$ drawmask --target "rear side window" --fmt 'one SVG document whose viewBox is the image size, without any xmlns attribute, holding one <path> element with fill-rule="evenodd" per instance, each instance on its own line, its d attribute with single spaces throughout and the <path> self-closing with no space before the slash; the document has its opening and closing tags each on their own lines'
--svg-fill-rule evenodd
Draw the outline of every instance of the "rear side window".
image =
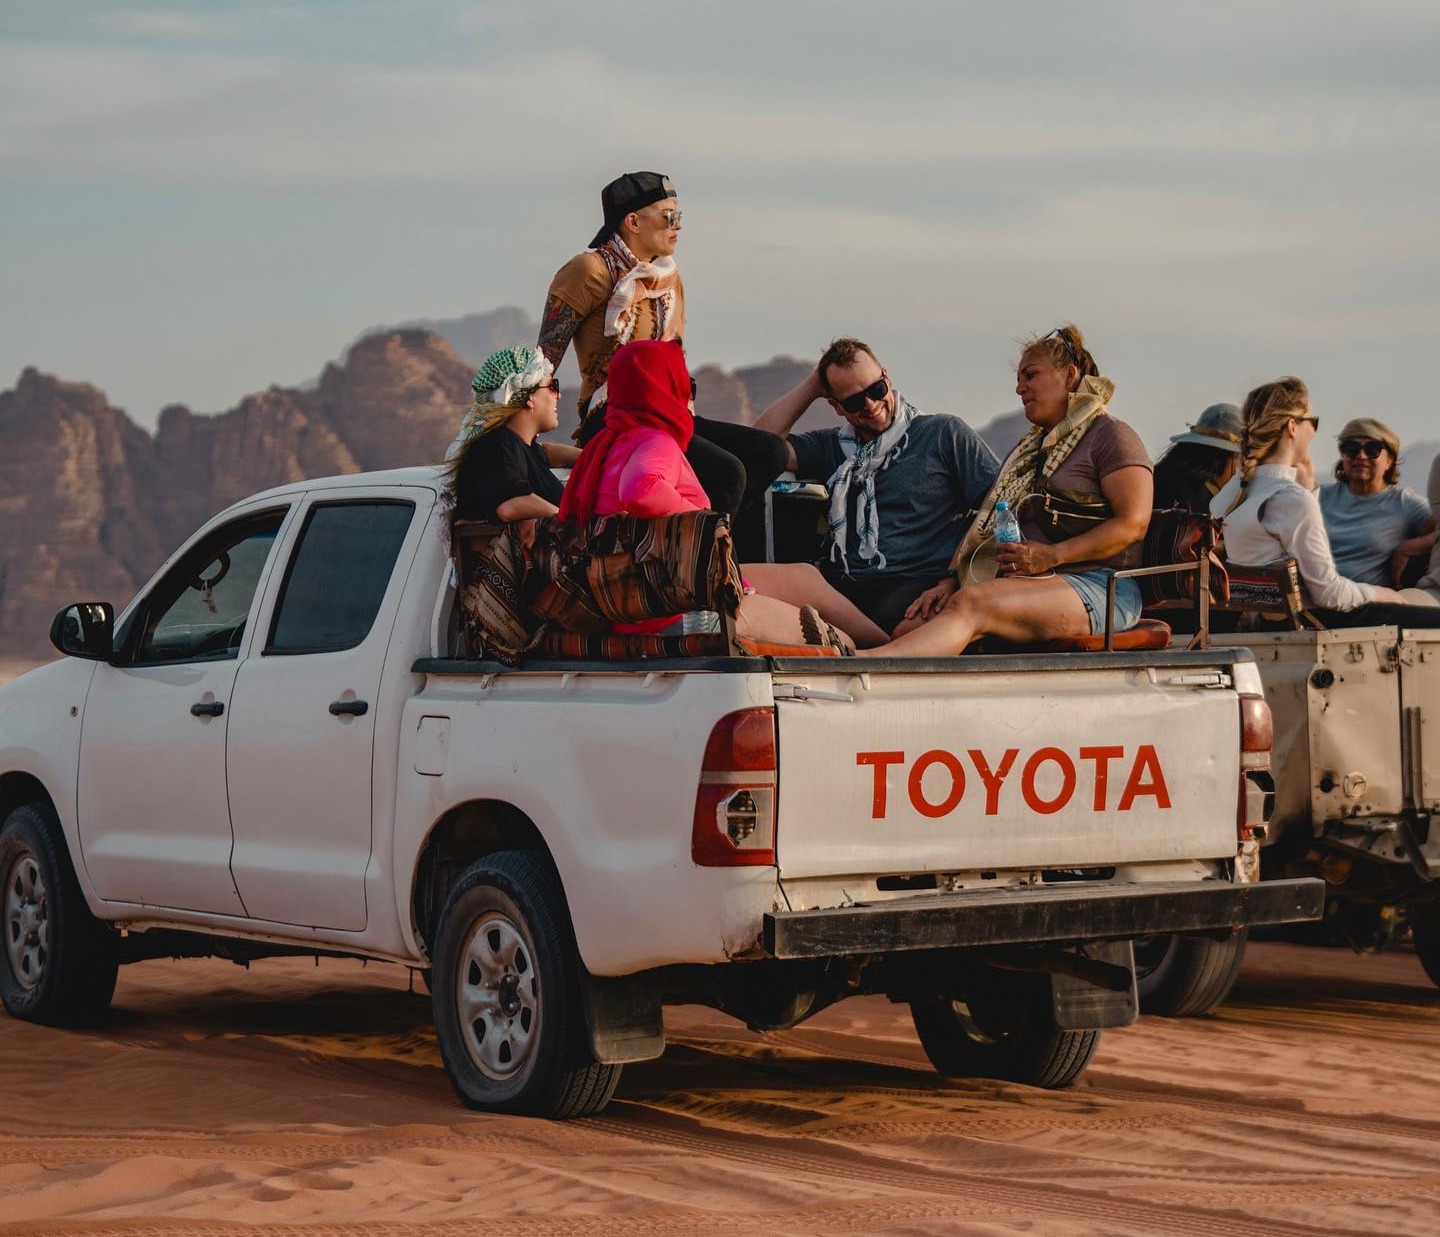
<svg viewBox="0 0 1440 1237">
<path fill-rule="evenodd" d="M 414 511 L 413 504 L 393 501 L 322 504 L 311 508 L 281 590 L 266 654 L 294 654 L 328 652 L 353 648 L 366 639 L 381 606 Z"/>
</svg>

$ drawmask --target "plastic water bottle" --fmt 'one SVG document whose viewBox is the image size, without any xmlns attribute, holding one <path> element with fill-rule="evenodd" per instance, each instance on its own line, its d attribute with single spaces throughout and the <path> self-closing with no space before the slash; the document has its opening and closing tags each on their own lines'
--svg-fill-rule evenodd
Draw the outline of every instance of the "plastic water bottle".
<svg viewBox="0 0 1440 1237">
<path fill-rule="evenodd" d="M 994 539 L 997 544 L 1006 543 L 1021 543 L 1023 539 L 1016 515 L 1010 508 L 1008 502 L 1001 500 L 995 504 Z"/>
</svg>

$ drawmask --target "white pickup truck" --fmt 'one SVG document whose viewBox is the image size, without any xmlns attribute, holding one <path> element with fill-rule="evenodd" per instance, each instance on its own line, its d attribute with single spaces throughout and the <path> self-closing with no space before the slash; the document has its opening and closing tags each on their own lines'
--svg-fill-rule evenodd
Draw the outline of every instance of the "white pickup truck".
<svg viewBox="0 0 1440 1237">
<path fill-rule="evenodd" d="M 1249 651 L 975 656 L 934 661 L 740 658 L 627 662 L 528 662 L 520 669 L 450 657 L 452 597 L 433 468 L 299 482 L 246 500 L 211 520 L 162 567 L 116 622 L 107 603 L 81 602 L 59 613 L 51 637 L 67 656 L 0 688 L 0 996 L 11 1016 L 55 1024 L 91 1021 L 108 1009 L 119 963 L 164 956 L 312 953 L 378 958 L 429 971 L 439 1044 L 458 1094 L 468 1105 L 557 1116 L 596 1112 L 611 1096 L 622 1064 L 662 1053 L 664 1003 L 705 1001 L 760 1029 L 788 1027 L 846 995 L 880 992 L 911 1005 L 921 1042 L 940 1071 L 1065 1086 L 1085 1068 L 1100 1031 L 1137 1015 L 1131 937 L 1174 932 L 1224 937 L 1251 924 L 1313 919 L 1322 910 L 1320 880 L 1257 881 L 1271 724 Z"/>
</svg>

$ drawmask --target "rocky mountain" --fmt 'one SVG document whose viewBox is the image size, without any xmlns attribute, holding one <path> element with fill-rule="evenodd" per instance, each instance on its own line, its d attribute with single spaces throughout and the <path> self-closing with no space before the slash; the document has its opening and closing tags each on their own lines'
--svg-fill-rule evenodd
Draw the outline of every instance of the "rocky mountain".
<svg viewBox="0 0 1440 1237">
<path fill-rule="evenodd" d="M 693 372 L 697 382 L 697 412 L 702 416 L 749 425 L 773 401 L 797 384 L 811 368 L 811 363 L 779 355 L 768 362 L 728 371 L 717 365 L 702 365 Z M 529 342 L 538 336 L 538 323 L 517 307 L 511 306 L 454 319 L 428 319 L 405 323 L 404 327 L 431 331 L 447 340 L 459 356 L 476 368 L 493 351 L 518 341 Z M 573 352 L 567 352 L 558 372 L 566 396 L 561 428 L 552 438 L 567 439 L 574 426 L 568 412 L 580 381 Z M 828 411 L 821 407 L 808 412 L 797 427 L 804 430 L 834 423 Z"/>
<path fill-rule="evenodd" d="M 469 401 L 470 368 L 445 340 L 425 330 L 396 330 L 361 339 L 309 389 L 273 387 L 216 416 L 198 415 L 179 405 L 164 409 L 153 437 L 135 424 L 97 389 L 26 369 L 12 390 L 0 393 L 0 657 L 46 656 L 48 624 L 56 608 L 69 601 L 97 598 L 123 604 L 174 548 L 209 515 L 253 491 L 308 477 L 406 465 L 439 459 Z"/>
<path fill-rule="evenodd" d="M 504 343 L 535 338 L 537 325 L 517 309 L 506 309 L 444 323 L 384 329 L 360 337 L 313 381 L 298 387 L 272 386 L 218 415 L 201 415 L 177 404 L 163 409 L 152 436 L 92 386 L 25 369 L 12 390 L 0 392 L 0 660 L 47 657 L 49 622 L 60 605 L 85 598 L 123 604 L 180 542 L 210 515 L 249 493 L 307 477 L 398 467 L 440 459 L 471 399 L 470 380 L 480 359 Z M 697 370 L 701 414 L 747 424 L 776 396 L 802 378 L 808 366 L 788 357 L 729 373 L 714 365 Z M 572 427 L 568 416 L 556 438 L 565 438 Z"/>
<path fill-rule="evenodd" d="M 200 415 L 178 405 L 163 409 L 153 436 L 134 423 L 95 387 L 26 369 L 11 390 L 0 392 L 0 662 L 48 657 L 48 625 L 57 607 L 73 600 L 101 599 L 122 605 L 180 542 L 210 515 L 249 493 L 307 477 L 390 468 L 440 459 L 471 399 L 469 381 L 478 362 L 500 345 L 535 338 L 537 325 L 519 309 L 505 308 L 486 314 L 378 330 L 361 336 L 314 380 L 299 387 L 272 386 L 218 415 Z M 731 371 L 709 364 L 695 370 L 700 415 L 749 424 L 766 406 L 804 377 L 811 362 L 777 356 L 768 362 Z M 1422 491 L 1440 442 L 1408 444 L 1402 459 L 1406 483 Z M 1026 426 L 1016 411 L 976 429 L 1002 457 Z M 817 405 L 799 422 L 802 429 L 836 424 L 826 407 Z M 566 414 L 556 438 L 566 438 L 574 424 Z"/>
</svg>

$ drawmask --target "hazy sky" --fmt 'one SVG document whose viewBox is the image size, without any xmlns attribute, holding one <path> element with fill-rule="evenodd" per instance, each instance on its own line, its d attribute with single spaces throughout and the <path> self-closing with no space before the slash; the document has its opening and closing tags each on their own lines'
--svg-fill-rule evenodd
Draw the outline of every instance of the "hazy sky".
<svg viewBox="0 0 1440 1237">
<path fill-rule="evenodd" d="M 212 412 L 269 383 L 307 379 L 366 326 L 518 304 L 537 316 L 550 275 L 598 226 L 600 184 L 633 167 L 665 171 L 676 181 L 687 218 L 678 255 L 687 282 L 691 361 L 745 364 L 782 352 L 812 357 L 837 332 L 869 339 L 914 403 L 982 421 L 1013 406 L 1015 339 L 1073 318 L 1119 389 L 1112 407 L 1156 445 L 1209 404 L 1289 371 L 1308 379 L 1324 434 L 1353 414 L 1380 415 L 1409 439 L 1440 438 L 1440 418 L 1417 383 L 1440 349 L 1440 255 L 1434 235 L 1440 167 L 1440 11 L 1434 0 L 984 3 L 827 0 L 471 3 L 454 0 L 307 0 L 303 3 L 100 3 L 95 0 L 2 0 L 0 17 L 0 388 L 28 364 L 95 384 L 146 426 L 169 401 Z"/>
</svg>

